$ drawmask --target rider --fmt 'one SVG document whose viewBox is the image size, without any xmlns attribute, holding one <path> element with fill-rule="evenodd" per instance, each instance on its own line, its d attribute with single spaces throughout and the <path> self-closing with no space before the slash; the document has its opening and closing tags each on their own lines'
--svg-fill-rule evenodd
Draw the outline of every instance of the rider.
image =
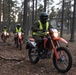
<svg viewBox="0 0 76 75">
<path fill-rule="evenodd" d="M 2 31 L 4 32 L 7 31 L 7 27 L 5 26 L 4 26 Z"/>
<path fill-rule="evenodd" d="M 15 44 L 16 44 L 17 37 L 17 33 L 20 32 L 24 33 L 22 28 L 21 27 L 20 23 L 19 25 L 18 23 L 15 29 L 15 38 L 14 36 Z"/>
<path fill-rule="evenodd" d="M 38 46 L 40 46 L 40 44 L 42 44 L 42 39 L 43 39 L 43 37 L 45 35 L 45 32 L 49 31 L 50 28 L 52 27 L 48 21 L 48 14 L 46 12 L 41 12 L 40 16 L 39 17 L 40 17 L 40 20 L 39 20 L 33 25 L 33 27 L 32 27 L 32 32 L 34 32 L 32 33 L 34 38 L 35 38 L 36 42 L 39 43 L 39 45 Z M 42 34 L 44 34 L 43 36 Z M 41 34 L 41 33 L 43 33 Z"/>
<path fill-rule="evenodd" d="M 2 31 L 1 38 L 2 39 L 4 31 L 5 32 L 7 32 L 7 28 L 8 27 L 4 26 Z"/>
</svg>

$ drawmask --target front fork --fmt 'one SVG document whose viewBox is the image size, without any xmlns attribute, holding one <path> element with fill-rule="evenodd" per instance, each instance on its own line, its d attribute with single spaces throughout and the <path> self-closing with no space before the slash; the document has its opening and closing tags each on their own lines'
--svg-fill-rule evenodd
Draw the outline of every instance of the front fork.
<svg viewBox="0 0 76 75">
<path fill-rule="evenodd" d="M 21 39 L 18 38 L 18 44 L 21 44 Z"/>
<path fill-rule="evenodd" d="M 56 58 L 57 59 L 59 59 L 59 54 L 58 56 L 57 48 L 61 46 L 60 45 L 59 41 L 56 41 L 56 47 L 52 39 L 50 39 L 52 47 L 54 51 Z M 44 48 L 46 48 L 46 44 L 48 40 L 46 37 L 44 40 Z"/>
<path fill-rule="evenodd" d="M 59 59 L 59 55 L 58 54 L 57 49 L 54 44 L 52 40 L 51 41 L 53 48 L 56 59 Z M 59 42 L 57 41 L 56 40 L 57 46 L 57 47 L 60 46 Z"/>
</svg>

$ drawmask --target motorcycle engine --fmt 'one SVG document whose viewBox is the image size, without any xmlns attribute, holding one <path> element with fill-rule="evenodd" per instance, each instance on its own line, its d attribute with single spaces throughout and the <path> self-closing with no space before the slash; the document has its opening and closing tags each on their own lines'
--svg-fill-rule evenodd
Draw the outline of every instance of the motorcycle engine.
<svg viewBox="0 0 76 75">
<path fill-rule="evenodd" d="M 39 52 L 39 57 L 42 59 L 46 59 L 51 58 L 51 50 L 47 49 L 41 49 Z"/>
</svg>

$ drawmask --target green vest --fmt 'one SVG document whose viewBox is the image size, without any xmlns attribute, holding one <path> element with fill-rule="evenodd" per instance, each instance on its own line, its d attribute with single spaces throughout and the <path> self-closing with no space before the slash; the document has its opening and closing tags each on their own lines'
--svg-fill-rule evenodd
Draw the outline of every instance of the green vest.
<svg viewBox="0 0 76 75">
<path fill-rule="evenodd" d="M 36 32 L 33 32 L 33 36 L 34 35 L 42 36 L 46 34 L 46 32 L 43 32 L 40 34 Z M 41 22 L 40 21 L 39 19 L 38 21 L 40 26 L 39 27 L 40 30 L 44 29 L 43 28 L 43 26 Z M 49 22 L 46 22 L 46 31 L 48 31 L 49 26 Z"/>
<path fill-rule="evenodd" d="M 3 28 L 3 32 L 6 32 L 8 30 L 4 29 Z"/>
<path fill-rule="evenodd" d="M 21 32 L 21 27 L 18 29 L 16 26 L 16 33 Z"/>
</svg>

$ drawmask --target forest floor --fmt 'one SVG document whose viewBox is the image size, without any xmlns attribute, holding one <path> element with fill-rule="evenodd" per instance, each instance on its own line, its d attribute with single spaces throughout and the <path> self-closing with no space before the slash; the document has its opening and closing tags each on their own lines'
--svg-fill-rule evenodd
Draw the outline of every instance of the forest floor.
<svg viewBox="0 0 76 75">
<path fill-rule="evenodd" d="M 73 60 L 72 67 L 68 72 L 64 74 L 65 73 L 59 73 L 55 68 L 52 61 L 52 57 L 51 59 L 40 60 L 37 64 L 33 65 L 30 63 L 28 56 L 28 50 L 25 49 L 26 46 L 25 43 L 23 43 L 22 50 L 19 50 L 19 48 L 16 48 L 14 43 L 13 36 L 13 35 L 7 39 L 6 43 L 3 43 L 1 39 L 0 40 L 0 75 L 76 75 L 76 37 L 74 42 L 69 42 L 69 39 L 68 41 L 69 37 L 69 33 L 68 35 L 64 35 L 64 37 L 69 43 L 69 47 L 68 48 L 72 55 Z M 65 44 L 62 45 L 65 46 Z"/>
</svg>

